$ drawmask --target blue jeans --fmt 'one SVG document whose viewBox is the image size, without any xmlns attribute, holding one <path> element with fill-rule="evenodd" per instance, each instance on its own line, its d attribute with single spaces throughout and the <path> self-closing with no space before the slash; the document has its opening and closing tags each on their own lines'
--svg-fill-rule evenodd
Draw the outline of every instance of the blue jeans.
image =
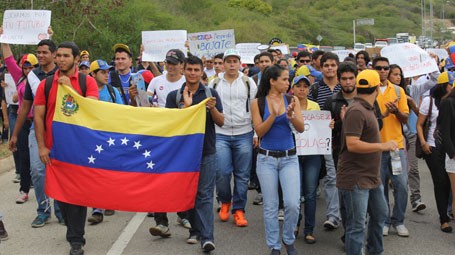
<svg viewBox="0 0 455 255">
<path fill-rule="evenodd" d="M 266 242 L 270 249 L 281 249 L 280 232 L 278 217 L 278 207 L 279 203 L 278 188 L 278 183 L 281 184 L 283 195 L 284 209 L 283 240 L 286 244 L 290 245 L 295 242 L 295 238 L 294 231 L 297 225 L 300 208 L 300 178 L 298 160 L 296 155 L 292 156 L 277 158 L 260 154 L 258 154 L 257 163 L 257 174 L 261 185 L 264 202 L 264 218 Z"/>
<path fill-rule="evenodd" d="M 331 154 L 329 155 L 324 155 L 325 162 L 327 174 L 323 179 L 324 187 L 324 191 L 326 203 L 326 215 L 327 219 L 332 219 L 339 223 L 341 219 L 339 208 L 339 201 L 338 190 L 336 186 L 336 170 L 333 158 Z"/>
<path fill-rule="evenodd" d="M 308 155 L 306 156 L 298 156 L 299 160 L 301 180 L 301 186 L 303 190 L 303 195 L 305 199 L 304 208 L 304 215 L 305 223 L 304 234 L 314 233 L 313 232 L 315 224 L 316 202 L 316 192 L 318 184 L 319 178 L 319 174 L 321 166 L 321 155 Z"/>
<path fill-rule="evenodd" d="M 339 189 L 340 196 L 341 200 L 345 207 L 346 214 L 345 249 L 347 255 L 358 255 L 362 254 L 362 249 L 365 237 L 365 224 L 367 211 L 369 215 L 367 239 L 366 249 L 368 254 L 382 254 L 384 250 L 383 245 L 383 232 L 384 223 L 387 217 L 388 208 L 384 196 L 383 186 L 381 184 L 379 187 L 372 189 L 361 189 L 357 186 L 352 190 Z"/>
<path fill-rule="evenodd" d="M 40 161 L 38 146 L 33 126 L 30 130 L 29 139 L 30 165 L 32 182 L 34 186 L 34 189 L 38 205 L 37 212 L 38 215 L 45 215 L 49 217 L 51 213 L 51 209 L 50 200 L 48 196 L 44 193 L 45 177 L 46 169 L 44 164 Z M 61 217 L 61 213 L 58 204 L 54 200 L 54 209 L 56 217 Z"/>
<path fill-rule="evenodd" d="M 244 212 L 247 200 L 248 185 L 252 163 L 253 144 L 253 131 L 242 135 L 232 136 L 228 136 L 220 134 L 216 134 L 216 157 L 218 166 L 216 176 L 216 187 L 219 200 L 223 203 L 230 203 L 232 199 L 232 214 L 237 210 L 243 210 Z M 234 175 L 234 192 L 231 191 L 231 176 Z"/>
<path fill-rule="evenodd" d="M 217 164 L 216 159 L 216 154 L 212 154 L 208 155 L 203 155 L 201 163 L 197 194 L 194 208 L 188 211 L 188 218 L 192 226 L 190 230 L 190 235 L 195 235 L 200 237 L 201 245 L 208 241 L 214 241 L 214 227 L 213 198 L 216 176 L 216 168 Z"/>
<path fill-rule="evenodd" d="M 404 221 L 407 204 L 408 196 L 408 180 L 406 162 L 406 158 L 404 149 L 400 149 L 399 152 L 402 168 L 401 174 L 397 175 L 392 175 L 391 159 L 390 152 L 383 152 L 381 159 L 381 178 L 384 185 L 384 193 L 387 203 L 389 207 L 388 217 L 385 223 L 388 227 L 391 224 L 395 226 L 404 224 Z M 390 209 L 388 191 L 388 185 L 390 179 L 393 185 L 394 205 L 393 212 L 390 217 Z"/>
<path fill-rule="evenodd" d="M 8 111 L 9 131 L 11 137 L 14 130 L 16 124 L 17 118 L 18 115 L 10 109 L 12 107 L 8 107 Z M 15 165 L 15 169 L 16 169 L 15 173 L 18 174 L 20 174 L 20 164 L 19 155 L 18 151 L 14 151 L 16 152 L 13 152 L 13 158 Z"/>
</svg>

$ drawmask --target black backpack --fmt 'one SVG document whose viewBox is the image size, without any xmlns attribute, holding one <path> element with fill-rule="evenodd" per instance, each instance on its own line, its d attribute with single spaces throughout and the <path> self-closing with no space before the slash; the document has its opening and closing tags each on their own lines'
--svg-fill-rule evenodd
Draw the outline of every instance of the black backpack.
<svg viewBox="0 0 455 255">
<path fill-rule="evenodd" d="M 128 102 L 125 94 L 123 88 L 119 75 L 117 71 L 111 71 L 109 74 L 111 83 L 110 85 L 118 89 L 122 97 L 124 105 L 128 105 Z M 131 78 L 130 76 L 129 82 L 129 86 L 131 86 Z M 109 93 L 111 93 L 110 90 Z M 108 88 L 109 90 L 109 87 Z"/>
</svg>

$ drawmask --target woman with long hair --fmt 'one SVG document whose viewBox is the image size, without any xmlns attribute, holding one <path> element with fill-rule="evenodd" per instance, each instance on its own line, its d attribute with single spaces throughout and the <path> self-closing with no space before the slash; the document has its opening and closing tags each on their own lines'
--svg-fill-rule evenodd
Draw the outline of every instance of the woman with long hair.
<svg viewBox="0 0 455 255">
<path fill-rule="evenodd" d="M 278 182 L 282 188 L 284 204 L 284 217 L 282 241 L 288 254 L 293 255 L 297 254 L 294 244 L 295 240 L 294 231 L 297 225 L 300 203 L 300 181 L 299 166 L 291 125 L 292 124 L 297 132 L 303 132 L 304 126 L 299 100 L 294 97 L 289 97 L 285 94 L 289 86 L 289 71 L 278 65 L 274 65 L 265 69 L 261 79 L 261 85 L 258 90 L 257 97 L 252 103 L 252 113 L 254 128 L 261 141 L 257 161 L 257 173 L 262 190 L 264 202 L 264 218 L 266 242 L 271 251 L 271 255 L 279 255 L 281 247 L 278 216 Z"/>
</svg>

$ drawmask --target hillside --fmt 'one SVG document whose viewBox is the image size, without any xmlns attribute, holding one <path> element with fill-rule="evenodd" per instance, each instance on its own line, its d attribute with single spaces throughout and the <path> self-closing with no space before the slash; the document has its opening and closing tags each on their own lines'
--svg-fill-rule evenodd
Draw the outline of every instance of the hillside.
<svg viewBox="0 0 455 255">
<path fill-rule="evenodd" d="M 80 0 L 46 0 L 22 1 L 1 0 L 0 4 L 5 9 L 29 9 L 32 1 L 35 9 L 52 9 L 52 25 L 55 32 L 55 40 L 59 42 L 66 40 L 74 40 L 81 48 L 88 49 L 97 55 L 106 55 L 112 45 L 118 42 L 126 43 L 137 49 L 140 44 L 142 30 L 161 30 L 184 29 L 190 33 L 234 28 L 237 42 L 256 42 L 267 43 L 272 37 L 278 37 L 292 46 L 301 43 L 317 43 L 316 36 L 322 35 L 321 45 L 335 45 L 353 47 L 353 19 L 375 18 L 375 26 L 360 26 L 356 28 L 356 42 L 370 42 L 377 38 L 391 37 L 398 32 L 406 32 L 419 36 L 422 30 L 421 13 L 421 0 L 397 0 L 393 1 L 379 0 L 229 0 L 222 1 L 210 0 L 178 0 L 168 1 L 146 0 L 100 0 L 96 1 Z M 442 10 L 444 6 L 446 23 L 455 18 L 455 4 L 435 0 L 434 7 L 434 27 L 433 38 L 438 39 L 447 38 L 451 35 L 438 32 L 444 26 L 442 20 L 435 19 L 442 16 Z M 29 48 L 20 48 L 21 52 Z"/>
</svg>

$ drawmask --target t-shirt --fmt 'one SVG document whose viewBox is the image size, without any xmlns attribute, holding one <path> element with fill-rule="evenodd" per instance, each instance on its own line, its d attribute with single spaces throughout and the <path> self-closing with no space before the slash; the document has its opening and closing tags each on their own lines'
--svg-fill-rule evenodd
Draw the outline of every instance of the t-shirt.
<svg viewBox="0 0 455 255">
<path fill-rule="evenodd" d="M 112 85 L 111 75 L 118 75 L 119 78 L 123 89 L 123 92 L 128 102 L 125 102 L 129 104 L 130 99 L 129 98 L 129 93 L 130 81 L 133 73 L 131 71 L 126 74 L 120 74 L 116 71 L 115 73 L 109 73 L 108 84 Z"/>
<path fill-rule="evenodd" d="M 332 91 L 329 86 L 323 81 L 319 81 L 319 87 L 317 95 L 317 98 L 313 98 L 313 96 L 312 87 L 310 86 L 309 94 L 308 95 L 308 99 L 312 100 L 317 102 L 322 110 L 330 110 L 328 109 L 324 109 L 324 105 L 326 100 L 334 94 L 341 90 L 341 85 L 337 84 Z"/>
<path fill-rule="evenodd" d="M 315 102 L 311 100 L 307 99 L 307 109 L 305 110 L 320 110 L 320 106 Z"/>
<path fill-rule="evenodd" d="M 152 94 L 156 94 L 156 95 L 158 99 L 158 106 L 161 107 L 165 107 L 166 103 L 166 100 L 167 96 L 171 91 L 179 89 L 185 82 L 186 80 L 184 76 L 181 77 L 178 81 L 174 82 L 169 82 L 166 77 L 166 75 L 162 75 L 153 79 L 150 83 L 147 90 L 149 92 Z"/>
<path fill-rule="evenodd" d="M 112 99 L 112 98 L 106 85 L 100 90 L 99 91 L 99 100 L 102 101 L 109 102 L 113 102 Z M 117 88 L 113 87 L 113 89 L 115 96 L 115 103 L 119 104 L 123 104 L 123 100 Z"/>
<path fill-rule="evenodd" d="M 57 87 L 60 85 L 57 85 L 57 80 L 61 72 L 58 70 L 53 77 L 53 81 L 52 86 L 49 92 L 49 96 L 46 104 L 45 91 L 45 79 L 41 81 L 36 92 L 34 103 L 35 106 L 41 105 L 46 105 L 46 115 L 45 124 L 46 129 L 45 134 L 45 143 L 47 148 L 50 149 L 52 146 L 52 122 L 56 105 Z M 99 98 L 99 96 L 97 84 L 94 78 L 90 76 L 86 76 L 86 97 L 90 96 L 94 97 Z M 75 90 L 82 95 L 82 91 L 79 85 L 78 72 L 76 72 L 70 77 L 70 81 L 73 88 Z"/>
<path fill-rule="evenodd" d="M 378 143 L 381 141 L 378 122 L 375 113 L 375 108 L 362 98 L 356 97 L 354 102 L 347 108 L 342 128 L 341 143 L 341 148 L 338 161 L 336 184 L 339 189 L 352 190 L 357 184 L 360 189 L 372 189 L 377 187 L 381 184 L 380 171 L 380 166 L 381 152 L 365 153 L 356 153 L 348 151 L 346 143 L 346 136 L 352 136 L 359 137 L 361 141 L 369 143 Z"/>
<path fill-rule="evenodd" d="M 204 72 L 206 73 L 207 77 L 210 77 L 215 75 L 216 73 L 214 68 L 210 69 L 208 69 L 204 68 Z"/>
<path fill-rule="evenodd" d="M 435 147 L 435 140 L 433 135 L 435 131 L 437 123 L 438 113 L 439 115 L 439 109 L 437 108 L 433 98 L 432 107 L 431 117 L 430 121 L 431 121 L 429 129 L 427 136 L 426 141 L 430 146 Z M 428 117 L 429 113 L 430 97 L 425 97 L 422 101 L 422 102 L 419 109 L 419 113 Z"/>
<path fill-rule="evenodd" d="M 215 142 L 216 141 L 215 124 L 209 111 L 207 109 L 206 119 L 206 123 L 204 140 L 203 149 L 203 155 L 210 155 L 216 153 L 216 149 Z M 176 100 L 176 93 L 178 93 L 184 89 L 185 83 L 184 83 L 179 90 L 175 90 L 170 92 L 167 96 L 166 103 L 166 108 L 180 108 Z M 201 102 L 207 98 L 205 92 L 205 85 L 200 84 L 197 92 L 193 96 L 193 101 L 192 105 L 195 105 Z M 216 90 L 210 88 L 212 97 L 216 97 L 216 107 L 219 112 L 223 112 L 222 104 L 221 100 Z M 180 102 L 183 102 L 183 97 L 182 95 Z"/>
<path fill-rule="evenodd" d="M 45 78 L 49 76 L 54 75 L 58 68 L 59 67 L 55 66 L 54 69 L 47 73 L 46 73 L 39 67 L 31 71 L 27 76 L 27 80 L 24 95 L 24 100 L 33 101 L 36 93 L 36 91 L 41 81 Z"/>
</svg>

